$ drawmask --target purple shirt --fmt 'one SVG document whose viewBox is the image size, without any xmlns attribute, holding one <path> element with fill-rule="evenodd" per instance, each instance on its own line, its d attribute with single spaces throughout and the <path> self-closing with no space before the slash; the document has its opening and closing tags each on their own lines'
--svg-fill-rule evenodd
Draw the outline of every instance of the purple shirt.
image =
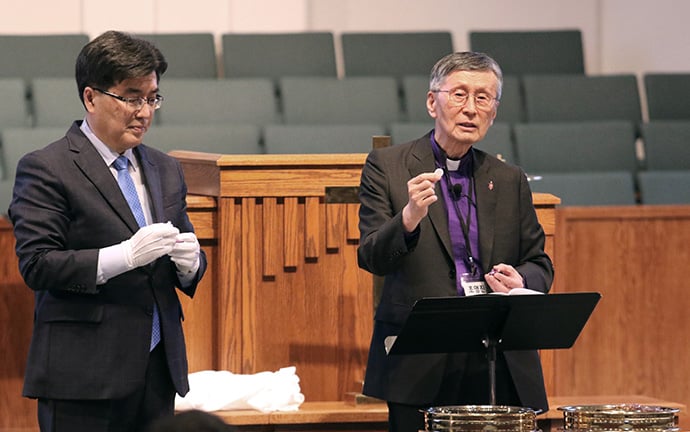
<svg viewBox="0 0 690 432">
<path fill-rule="evenodd" d="M 451 241 L 456 273 L 456 283 L 459 295 L 465 295 L 461 283 L 461 274 L 466 273 L 471 273 L 471 258 L 476 265 L 476 273 L 472 276 L 479 278 L 484 275 L 479 260 L 479 242 L 477 216 L 473 176 L 473 163 L 472 152 L 468 151 L 459 161 L 448 159 L 444 152 L 436 142 L 432 130 L 431 137 L 431 142 L 436 161 L 436 166 L 444 169 L 444 176 L 439 182 L 446 207 L 448 218 L 449 233 Z M 465 224 L 467 237 L 463 231 L 463 223 Z M 457 196 L 458 186 L 459 184 L 461 193 Z M 469 248 L 466 244 L 466 236 L 469 240 Z"/>
</svg>

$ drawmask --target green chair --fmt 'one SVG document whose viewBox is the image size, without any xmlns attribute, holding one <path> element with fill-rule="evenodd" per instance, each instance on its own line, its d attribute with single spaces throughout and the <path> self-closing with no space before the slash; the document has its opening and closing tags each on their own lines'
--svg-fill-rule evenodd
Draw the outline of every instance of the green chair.
<svg viewBox="0 0 690 432">
<path fill-rule="evenodd" d="M 516 152 L 521 166 L 528 172 L 564 172 L 605 171 L 623 171 L 634 172 L 639 168 L 635 148 L 635 131 L 633 123 L 622 121 L 603 122 L 528 123 L 514 125 Z"/>
<path fill-rule="evenodd" d="M 281 92 L 284 124 L 379 124 L 386 125 L 403 119 L 399 103 L 396 80 L 391 77 L 354 77 L 341 79 L 322 77 L 284 77 L 279 82 Z"/>
<path fill-rule="evenodd" d="M 431 32 L 414 32 L 345 32 L 341 34 L 342 52 L 345 76 L 390 76 L 398 78 L 408 75 L 427 75 L 438 59 L 453 52 L 453 46 L 450 32 L 445 31 Z"/>
<path fill-rule="evenodd" d="M 482 150 L 497 157 L 505 162 L 512 164 L 517 164 L 518 160 L 512 136 L 512 129 L 510 123 L 500 122 L 495 122 L 489 129 L 484 139 L 473 145 L 478 149 Z"/>
<path fill-rule="evenodd" d="M 0 35 L 0 58 L 4 60 L 0 64 L 0 77 L 18 77 L 27 80 L 36 77 L 73 77 L 76 59 L 83 46 L 90 42 L 87 34 L 47 34 L 45 35 Z"/>
<path fill-rule="evenodd" d="M 690 73 L 650 73 L 643 76 L 644 87 L 646 95 L 649 120 L 690 120 L 690 100 L 686 97 L 679 97 L 679 95 L 686 95 L 690 93 Z"/>
<path fill-rule="evenodd" d="M 164 75 L 165 78 L 219 78 L 215 44 L 213 33 L 201 33 L 142 33 L 137 36 L 150 41 L 160 49 L 168 63 L 168 68 Z"/>
<path fill-rule="evenodd" d="M 264 152 L 261 143 L 260 127 L 252 124 L 210 125 L 169 125 L 156 125 L 149 130 L 143 140 L 145 144 L 165 152 L 176 150 L 182 150 L 211 153 L 226 154 L 259 154 Z"/>
<path fill-rule="evenodd" d="M 53 127 L 60 126 L 66 128 L 75 120 L 80 120 L 84 118 L 85 113 L 85 109 L 79 97 L 77 86 L 74 78 L 33 78 L 30 83 L 33 124 L 36 127 Z"/>
<path fill-rule="evenodd" d="M 527 75 L 522 78 L 526 111 L 526 121 L 531 122 L 592 121 L 625 120 L 635 123 L 641 122 L 642 118 L 640 99 L 636 75 L 603 75 L 593 76 L 571 75 Z"/>
<path fill-rule="evenodd" d="M 530 180 L 530 185 L 532 192 L 550 193 L 561 198 L 561 206 L 605 206 L 636 205 L 636 201 L 634 180 L 633 173 L 626 171 L 617 171 L 603 172 L 596 172 L 542 173 L 528 172 Z"/>
<path fill-rule="evenodd" d="M 40 149 L 63 137 L 69 128 L 69 124 L 62 127 L 32 128 L 8 128 L 0 131 L 0 142 L 2 145 L 2 159 L 4 162 L 4 178 L 11 181 L 14 181 L 17 163 L 26 154 L 34 150 Z"/>
<path fill-rule="evenodd" d="M 642 140 L 644 144 L 645 162 L 646 169 L 651 170 L 683 170 L 690 169 L 690 118 L 688 121 L 676 120 L 652 120 L 640 126 Z"/>
<path fill-rule="evenodd" d="M 279 117 L 273 82 L 267 79 L 257 78 L 249 79 L 162 79 L 160 85 L 160 91 L 165 99 L 163 105 L 156 115 L 159 124 L 178 125 L 206 125 L 251 124 L 260 125 L 277 122 Z"/>
<path fill-rule="evenodd" d="M 585 74 L 582 36 L 580 30 L 566 30 L 518 31 L 469 31 L 469 44 L 472 51 L 484 52 L 493 57 L 499 63 L 505 75 L 546 74 Z"/>
<path fill-rule="evenodd" d="M 383 126 L 374 124 L 322 125 L 294 125 L 267 125 L 264 129 L 264 142 L 266 153 L 271 154 L 349 153 L 368 153 L 372 148 L 372 136 L 385 135 L 385 130 Z"/>
<path fill-rule="evenodd" d="M 11 127 L 22 127 L 30 125 L 29 118 L 29 110 L 26 95 L 26 88 L 24 80 L 20 78 L 0 78 L 0 129 Z"/>
<path fill-rule="evenodd" d="M 12 198 L 13 188 L 14 181 L 9 179 L 4 179 L 0 178 L 0 217 L 3 217 L 7 215 L 7 211 L 10 204 Z"/>
<path fill-rule="evenodd" d="M 428 75 L 410 75 L 402 77 L 400 80 L 402 95 L 401 102 L 403 111 L 405 114 L 405 121 L 414 123 L 434 121 L 429 115 L 426 106 L 427 96 L 429 89 L 429 76 Z"/>
<path fill-rule="evenodd" d="M 425 121 L 407 122 L 395 122 L 389 125 L 390 136 L 392 145 L 405 143 L 422 137 L 434 128 L 434 123 L 433 119 L 429 118 Z"/>
<path fill-rule="evenodd" d="M 690 169 L 685 170 L 643 171 L 638 173 L 638 181 L 640 192 L 641 204 L 665 204 L 669 205 L 682 204 L 690 204 Z"/>
<path fill-rule="evenodd" d="M 239 34 L 231 33 L 222 34 L 221 38 L 224 73 L 224 78 L 269 78 L 274 81 L 281 77 L 288 76 L 323 76 L 336 77 L 337 75 L 333 34 L 329 32 L 300 32 L 296 33 Z"/>
</svg>

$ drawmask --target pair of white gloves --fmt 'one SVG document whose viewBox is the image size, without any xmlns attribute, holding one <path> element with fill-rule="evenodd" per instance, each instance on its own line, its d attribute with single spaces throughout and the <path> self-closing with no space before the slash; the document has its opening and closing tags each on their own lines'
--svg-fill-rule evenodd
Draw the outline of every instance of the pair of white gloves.
<svg viewBox="0 0 690 432">
<path fill-rule="evenodd" d="M 156 223 L 140 228 L 130 239 L 126 240 L 119 245 L 123 251 L 128 269 L 132 269 L 146 265 L 167 254 L 175 264 L 179 273 L 184 274 L 196 273 L 199 267 L 200 245 L 194 232 L 180 233 L 178 229 L 168 222 L 166 223 Z"/>
</svg>

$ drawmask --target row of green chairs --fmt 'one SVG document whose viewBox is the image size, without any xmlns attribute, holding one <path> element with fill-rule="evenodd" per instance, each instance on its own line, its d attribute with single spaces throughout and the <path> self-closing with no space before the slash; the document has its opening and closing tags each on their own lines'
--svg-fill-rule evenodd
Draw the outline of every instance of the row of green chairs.
<svg viewBox="0 0 690 432">
<path fill-rule="evenodd" d="M 223 124 L 252 123 L 260 125 L 274 123 L 297 124 L 344 124 L 410 122 L 424 122 L 430 119 L 426 107 L 428 77 L 413 75 L 397 79 L 389 76 L 336 78 L 332 77 L 282 77 L 275 82 L 264 78 L 203 79 L 164 78 L 159 85 L 166 100 L 156 117 L 159 124 Z M 506 76 L 496 121 L 515 123 L 624 120 L 640 124 L 643 117 L 638 81 L 634 75 L 613 75 L 593 76 L 565 75 L 546 75 Z M 0 128 L 23 126 L 60 126 L 83 116 L 83 107 L 79 100 L 74 80 L 70 78 L 37 78 L 25 83 L 20 79 L 0 79 Z M 678 74 L 645 75 L 643 88 L 647 99 L 648 119 L 690 120 L 690 105 L 684 98 L 672 97 L 672 93 L 690 92 L 690 73 L 682 77 Z"/>
<path fill-rule="evenodd" d="M 520 165 L 527 172 L 560 172 L 565 173 L 601 171 L 683 170 L 690 169 L 690 154 L 687 150 L 687 144 L 690 140 L 690 121 L 654 121 L 640 124 L 641 140 L 635 134 L 638 125 L 625 121 L 590 122 L 540 123 L 511 124 L 497 121 L 489 130 L 484 140 L 475 145 L 511 164 Z M 144 142 L 163 151 L 182 150 L 232 154 L 275 153 L 358 153 L 370 151 L 371 136 L 390 135 L 394 146 L 421 137 L 433 128 L 433 122 L 380 124 L 363 122 L 358 124 L 310 124 L 306 125 L 270 124 L 260 126 L 255 124 L 213 125 L 156 125 L 149 130 Z M 45 145 L 63 135 L 68 125 L 46 128 L 8 128 L 0 131 L 0 141 L 5 177 L 13 175 L 13 169 L 20 156 L 30 149 Z"/>
<path fill-rule="evenodd" d="M 209 32 L 175 33 L 141 33 L 137 35 L 156 43 L 170 63 L 169 76 L 177 78 L 238 78 L 259 77 L 275 79 L 284 76 L 337 76 L 337 63 L 342 63 L 344 76 L 398 76 L 418 74 L 426 75 L 434 61 L 453 50 L 452 34 L 447 31 L 402 31 L 398 32 L 344 32 L 337 36 L 330 32 L 259 33 L 226 33 L 219 35 L 217 44 L 215 35 Z M 498 60 L 506 74 L 516 75 L 540 73 L 585 73 L 581 31 L 574 29 L 559 30 L 515 31 L 468 31 L 469 49 L 488 53 Z M 21 77 L 72 76 L 75 56 L 90 38 L 85 34 L 49 34 L 45 35 L 0 35 L 0 58 L 12 58 L 13 62 L 4 62 L 0 67 L 0 77 Z M 336 51 L 337 43 L 342 48 Z"/>
<path fill-rule="evenodd" d="M 337 76 L 335 40 L 333 32 L 256 33 L 252 34 L 227 33 L 220 35 L 220 46 L 216 49 L 215 37 L 211 32 L 195 33 L 141 33 L 137 35 L 155 43 L 162 51 L 169 63 L 168 76 L 175 78 L 266 78 L 275 79 L 285 76 Z M 425 74 L 437 59 L 453 51 L 450 32 L 346 33 L 340 35 L 345 73 L 350 76 L 372 75 Z M 37 77 L 71 77 L 74 72 L 74 62 L 79 51 L 90 40 L 86 34 L 65 34 L 61 35 L 0 35 L 0 58 L 13 60 L 1 62 L 0 77 L 20 77 L 26 79 Z"/>
<path fill-rule="evenodd" d="M 649 205 L 685 205 L 690 204 L 690 170 L 652 171 L 633 172 L 625 171 L 610 171 L 567 173 L 559 173 L 547 172 L 532 175 L 530 185 L 533 192 L 549 193 L 558 196 L 561 200 L 561 206 L 610 206 L 644 204 Z"/>
</svg>

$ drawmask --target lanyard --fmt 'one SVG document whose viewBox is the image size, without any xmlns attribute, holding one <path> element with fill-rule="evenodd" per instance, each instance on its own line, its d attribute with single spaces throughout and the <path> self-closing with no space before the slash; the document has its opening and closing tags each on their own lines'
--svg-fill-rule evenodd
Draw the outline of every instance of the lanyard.
<svg viewBox="0 0 690 432">
<path fill-rule="evenodd" d="M 467 257 L 467 263 L 473 276 L 476 276 L 478 268 L 473 256 L 469 234 L 471 221 L 471 206 L 475 204 L 471 196 L 474 190 L 474 180 L 472 176 L 469 177 L 469 194 L 463 194 L 461 190 L 459 192 L 455 192 L 455 185 L 453 185 L 448 169 L 444 166 L 442 168 L 444 172 L 443 176 L 446 180 L 446 183 L 450 196 L 452 202 L 460 223 L 464 241 L 465 250 Z M 464 198 L 467 198 L 467 213 L 465 218 L 463 214 L 460 208 L 459 201 Z"/>
<path fill-rule="evenodd" d="M 470 227 L 472 215 L 472 205 L 476 206 L 472 198 L 474 191 L 474 180 L 472 175 L 468 175 L 469 183 L 469 194 L 463 194 L 461 189 L 457 190 L 455 186 L 461 186 L 460 184 L 454 185 L 447 167 L 447 158 L 433 138 L 433 131 L 432 134 L 432 148 L 435 156 L 436 166 L 443 170 L 443 175 L 447 192 L 446 196 L 450 198 L 459 221 L 464 241 L 464 246 L 466 258 L 465 262 L 473 276 L 478 275 L 478 266 L 473 256 L 470 239 Z M 459 202 L 463 198 L 467 198 L 467 210 L 466 217 L 464 217 L 460 207 Z M 470 153 L 467 158 L 471 157 Z"/>
</svg>

